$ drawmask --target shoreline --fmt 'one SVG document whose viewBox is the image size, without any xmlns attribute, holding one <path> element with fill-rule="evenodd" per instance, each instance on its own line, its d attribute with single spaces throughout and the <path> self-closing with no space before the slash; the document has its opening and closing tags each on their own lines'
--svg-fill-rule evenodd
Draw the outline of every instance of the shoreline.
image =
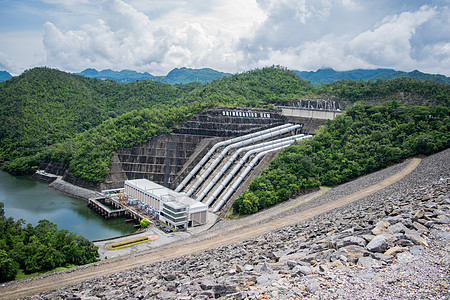
<svg viewBox="0 0 450 300">
<path fill-rule="evenodd" d="M 103 195 L 99 192 L 80 187 L 65 181 L 62 178 L 62 176 L 57 176 L 57 178 L 52 182 L 48 185 L 51 189 L 72 197 L 83 200 L 87 202 L 89 198 L 101 196 Z"/>
</svg>

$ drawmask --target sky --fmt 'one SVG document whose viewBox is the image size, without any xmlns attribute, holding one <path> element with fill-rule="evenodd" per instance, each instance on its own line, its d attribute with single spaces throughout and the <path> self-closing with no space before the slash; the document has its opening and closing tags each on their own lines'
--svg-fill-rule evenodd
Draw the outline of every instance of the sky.
<svg viewBox="0 0 450 300">
<path fill-rule="evenodd" d="M 390 68 L 403 71 L 419 70 L 423 72 L 450 76 L 450 0 L 431 0 L 427 1 L 409 0 L 0 0 L 0 69 L 17 75 L 28 69 L 38 66 L 46 66 L 69 72 L 79 72 L 87 68 L 120 70 L 127 69 L 159 75 L 165 75 L 175 67 L 203 68 L 207 67 L 230 73 L 237 73 L 267 66 L 280 65 L 294 70 L 314 71 L 320 68 L 332 68 L 340 71 L 358 69 Z"/>
</svg>

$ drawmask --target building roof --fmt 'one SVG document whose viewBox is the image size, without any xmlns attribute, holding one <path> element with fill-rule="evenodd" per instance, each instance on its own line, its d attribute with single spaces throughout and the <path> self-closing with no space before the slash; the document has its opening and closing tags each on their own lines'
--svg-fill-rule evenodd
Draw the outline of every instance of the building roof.
<svg viewBox="0 0 450 300">
<path fill-rule="evenodd" d="M 175 201 L 188 206 L 191 213 L 207 210 L 207 206 L 203 203 L 192 198 L 183 193 L 179 193 L 172 190 L 168 188 L 146 179 L 135 179 L 125 181 L 125 182 L 143 190 L 159 198 L 163 201 L 168 201 L 172 202 Z"/>
</svg>

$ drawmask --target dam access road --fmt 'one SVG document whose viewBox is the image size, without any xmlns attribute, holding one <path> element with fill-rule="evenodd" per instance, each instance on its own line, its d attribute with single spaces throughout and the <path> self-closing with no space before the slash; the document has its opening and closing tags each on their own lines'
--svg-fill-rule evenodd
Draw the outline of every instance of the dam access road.
<svg viewBox="0 0 450 300">
<path fill-rule="evenodd" d="M 421 177 L 425 174 L 431 176 L 427 167 L 420 158 L 413 158 L 404 162 L 355 180 L 346 184 L 329 189 L 323 188 L 315 192 L 290 201 L 249 217 L 238 220 L 224 220 L 219 222 L 208 231 L 198 236 L 162 246 L 158 248 L 115 259 L 100 262 L 34 278 L 12 282 L 0 286 L 0 299 L 14 299 L 29 296 L 43 292 L 62 288 L 92 279 L 154 263 L 168 260 L 232 244 L 288 226 L 296 224 L 319 215 L 353 203 L 365 198 L 374 196 L 379 192 L 390 188 L 395 190 L 395 184 L 400 182 L 404 185 L 408 185 L 408 177 L 412 176 Z M 448 163 L 450 150 L 445 150 L 437 156 L 442 160 L 441 164 Z M 429 161 L 435 159 L 431 156 L 424 159 Z M 425 169 L 421 170 L 423 164 Z M 446 171 L 448 175 L 448 166 Z"/>
</svg>

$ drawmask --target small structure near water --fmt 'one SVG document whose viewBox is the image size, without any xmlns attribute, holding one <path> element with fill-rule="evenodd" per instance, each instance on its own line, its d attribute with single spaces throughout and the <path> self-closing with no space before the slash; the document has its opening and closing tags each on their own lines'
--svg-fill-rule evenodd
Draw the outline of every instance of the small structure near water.
<svg viewBox="0 0 450 300">
<path fill-rule="evenodd" d="M 190 227 L 206 224 L 207 222 L 208 207 L 204 203 L 194 200 L 183 193 L 179 193 L 149 180 L 145 179 L 125 180 L 125 193 L 128 197 L 128 202 L 138 200 L 139 204 L 147 209 L 152 211 L 155 217 L 165 224 L 175 229 L 186 229 Z"/>
</svg>

